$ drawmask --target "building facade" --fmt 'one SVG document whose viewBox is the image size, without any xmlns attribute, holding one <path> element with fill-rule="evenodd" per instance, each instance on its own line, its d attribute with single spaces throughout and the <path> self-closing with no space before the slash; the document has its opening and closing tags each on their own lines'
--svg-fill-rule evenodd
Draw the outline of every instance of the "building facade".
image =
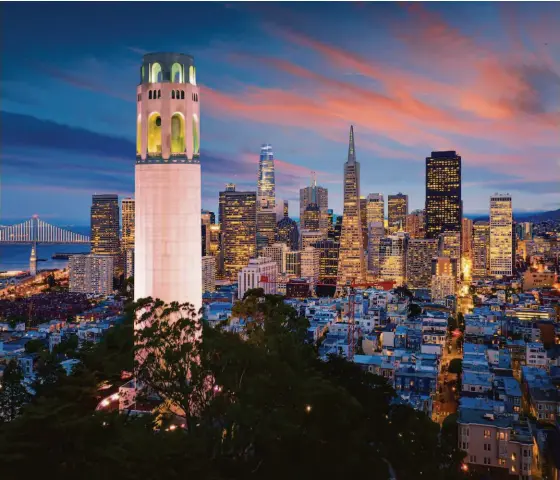
<svg viewBox="0 0 560 480">
<path fill-rule="evenodd" d="M 423 210 L 415 210 L 406 216 L 406 224 L 404 229 L 410 236 L 410 238 L 424 238 L 425 234 L 425 216 Z"/>
<path fill-rule="evenodd" d="M 237 191 L 222 192 L 224 196 L 222 232 L 222 240 L 224 255 L 224 275 L 231 279 L 236 278 L 238 273 L 243 267 L 247 265 L 250 259 L 256 257 L 256 215 L 257 211 L 256 206 L 256 192 Z"/>
<path fill-rule="evenodd" d="M 202 288 L 203 292 L 214 292 L 216 284 L 216 257 L 208 255 L 203 257 L 202 258 Z"/>
<path fill-rule="evenodd" d="M 408 242 L 406 277 L 406 282 L 408 287 L 414 289 L 430 289 L 432 277 L 432 262 L 433 258 L 438 256 L 438 239 L 427 239 L 411 238 Z"/>
<path fill-rule="evenodd" d="M 98 255 L 112 255 L 116 261 L 120 253 L 119 228 L 119 212 L 118 195 L 114 194 L 102 194 L 100 195 L 93 195 L 92 199 L 91 214 L 91 253 Z"/>
<path fill-rule="evenodd" d="M 284 251 L 283 255 L 283 259 L 284 273 L 289 276 L 295 276 L 299 277 L 301 274 L 301 251 L 297 250 L 292 250 L 290 251 Z"/>
<path fill-rule="evenodd" d="M 309 246 L 301 251 L 301 276 L 309 280 L 310 284 L 315 284 L 318 282 L 320 274 L 320 261 L 321 251 L 311 246 Z"/>
<path fill-rule="evenodd" d="M 338 266 L 339 246 L 335 241 L 328 239 L 316 242 L 310 245 L 320 252 L 319 280 L 323 282 L 333 283 L 336 282 Z"/>
<path fill-rule="evenodd" d="M 132 198 L 124 198 L 121 203 L 121 246 L 124 252 L 125 250 L 134 248 L 135 238 L 134 234 L 135 230 L 135 200 Z"/>
<path fill-rule="evenodd" d="M 258 204 L 259 208 L 275 209 L 275 179 L 274 156 L 272 148 L 270 144 L 263 144 L 260 151 L 259 166 L 257 186 L 257 190 Z"/>
<path fill-rule="evenodd" d="M 489 229 L 489 223 L 484 221 L 478 221 L 473 224 L 472 258 L 473 262 L 472 274 L 474 278 L 483 278 L 487 276 L 489 264 L 488 264 L 490 236 Z"/>
<path fill-rule="evenodd" d="M 300 250 L 304 250 L 307 247 L 311 246 L 315 243 L 324 240 L 326 240 L 327 236 L 323 231 L 309 230 L 302 230 L 300 233 Z"/>
<path fill-rule="evenodd" d="M 281 221 L 277 223 L 275 242 L 286 243 L 290 249 L 295 250 L 299 249 L 299 230 L 296 222 L 289 217 L 285 216 Z"/>
<path fill-rule="evenodd" d="M 382 222 L 372 222 L 368 224 L 368 260 L 367 271 L 377 277 L 380 273 L 380 244 L 381 240 L 385 235 L 385 229 Z"/>
<path fill-rule="evenodd" d="M 404 230 L 406 223 L 406 218 L 408 214 L 408 196 L 401 193 L 388 196 L 388 219 L 389 233 L 394 233 L 401 230 Z"/>
<path fill-rule="evenodd" d="M 496 194 L 490 197 L 490 252 L 489 256 L 490 266 L 490 275 L 497 277 L 510 276 L 513 274 L 513 228 L 512 203 L 512 199 L 510 195 L 504 195 Z"/>
<path fill-rule="evenodd" d="M 319 228 L 327 233 L 328 233 L 328 189 L 317 185 L 315 174 L 313 171 L 311 182 L 311 184 L 307 187 L 300 189 L 300 213 L 299 211 L 301 225 L 303 225 L 302 220 L 306 209 L 310 204 L 314 204 L 318 206 L 320 214 L 320 224 Z"/>
<path fill-rule="evenodd" d="M 458 270 L 456 259 L 452 259 L 448 257 L 437 257 L 432 260 L 432 275 L 431 292 L 432 302 L 437 303 L 444 303 L 447 296 L 451 295 L 455 295 L 456 291 Z"/>
<path fill-rule="evenodd" d="M 426 203 L 425 207 L 426 233 L 426 238 L 436 238 L 444 231 L 460 231 L 462 215 L 461 170 L 461 157 L 453 151 L 432 152 L 431 157 L 426 157 Z"/>
<path fill-rule="evenodd" d="M 385 216 L 384 213 L 385 207 L 383 194 L 379 193 L 372 193 L 367 196 L 366 209 L 366 220 L 368 225 L 371 223 L 378 222 L 384 225 L 384 220 Z"/>
<path fill-rule="evenodd" d="M 337 287 L 337 292 L 342 293 L 342 287 L 348 282 L 360 282 L 364 279 L 365 268 L 360 208 L 360 165 L 356 159 L 353 125 L 350 129 L 348 159 L 344 166 L 344 202 L 342 226 L 341 230 Z"/>
<path fill-rule="evenodd" d="M 447 257 L 456 261 L 457 265 L 458 273 L 459 275 L 461 272 L 461 231 L 445 231 L 440 234 L 439 239 L 439 257 Z"/>
<path fill-rule="evenodd" d="M 265 294 L 276 294 L 276 285 L 278 273 L 277 268 L 277 263 L 266 257 L 259 257 L 250 259 L 247 266 L 243 267 L 238 274 L 238 298 L 242 299 L 247 290 L 257 288 L 263 288 Z"/>
<path fill-rule="evenodd" d="M 380 276 L 382 280 L 390 280 L 395 281 L 397 286 L 405 284 L 406 275 L 406 260 L 409 236 L 404 232 L 397 232 L 396 234 L 381 238 L 379 250 Z"/>
<path fill-rule="evenodd" d="M 199 89 L 196 82 L 196 72 L 193 56 L 175 53 L 152 53 L 144 55 L 140 71 L 141 75 L 137 91 L 137 144 L 135 176 L 135 298 L 153 297 L 168 302 L 176 301 L 180 303 L 189 302 L 198 310 L 202 305 L 201 250 L 199 234 L 201 230 L 200 118 Z"/>
<path fill-rule="evenodd" d="M 71 255 L 69 261 L 69 288 L 70 292 L 84 293 L 98 295 L 108 295 L 112 293 L 113 289 L 113 279 L 114 257 L 107 255 L 88 254 L 86 255 Z"/>
<path fill-rule="evenodd" d="M 283 262 L 284 256 L 284 252 L 289 251 L 289 247 L 284 243 L 277 242 L 265 248 L 262 256 L 269 258 L 277 264 L 277 269 L 278 273 L 284 273 L 285 270 Z"/>
<path fill-rule="evenodd" d="M 257 255 L 261 254 L 263 248 L 275 242 L 276 234 L 276 228 L 277 224 L 275 211 L 271 208 L 263 208 L 256 211 L 256 228 L 257 250 Z"/>
</svg>

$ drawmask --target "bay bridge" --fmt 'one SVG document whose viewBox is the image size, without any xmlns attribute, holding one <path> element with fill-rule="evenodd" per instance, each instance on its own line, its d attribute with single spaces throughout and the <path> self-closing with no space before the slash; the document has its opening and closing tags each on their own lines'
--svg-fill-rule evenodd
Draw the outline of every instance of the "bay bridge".
<svg viewBox="0 0 560 480">
<path fill-rule="evenodd" d="M 61 228 L 43 221 L 36 215 L 24 222 L 18 224 L 7 226 L 0 226 L 0 244 L 35 244 L 39 243 L 48 244 L 90 244 L 90 237 Z"/>
</svg>

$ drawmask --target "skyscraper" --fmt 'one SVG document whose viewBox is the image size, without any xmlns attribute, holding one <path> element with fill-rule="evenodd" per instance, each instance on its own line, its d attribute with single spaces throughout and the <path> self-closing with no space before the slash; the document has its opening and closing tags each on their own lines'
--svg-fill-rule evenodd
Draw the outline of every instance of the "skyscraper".
<svg viewBox="0 0 560 480">
<path fill-rule="evenodd" d="M 437 238 L 439 234 L 445 231 L 461 231 L 462 208 L 461 185 L 461 157 L 457 155 L 455 151 L 442 151 L 440 152 L 432 152 L 432 156 L 426 158 L 426 204 L 425 208 L 426 228 L 426 238 Z"/>
<path fill-rule="evenodd" d="M 497 277 L 506 276 L 511 276 L 513 273 L 513 228 L 512 205 L 512 199 L 510 195 L 495 194 L 491 196 L 490 201 L 490 274 Z"/>
<path fill-rule="evenodd" d="M 425 219 L 424 210 L 415 210 L 406 216 L 406 220 L 405 231 L 409 234 L 411 238 L 424 238 L 425 234 Z"/>
<path fill-rule="evenodd" d="M 215 291 L 216 269 L 216 258 L 213 256 L 202 256 L 202 288 L 203 292 L 211 292 Z"/>
<path fill-rule="evenodd" d="M 320 230 L 321 217 L 321 213 L 318 205 L 314 203 L 310 203 L 305 209 L 302 218 L 300 219 L 301 229 L 304 230 L 312 230 L 316 231 Z"/>
<path fill-rule="evenodd" d="M 133 198 L 124 198 L 121 203 L 121 229 L 122 227 L 121 246 L 124 252 L 125 250 L 134 248 L 135 239 L 134 235 L 135 217 L 135 202 Z"/>
<path fill-rule="evenodd" d="M 320 229 L 323 231 L 328 232 L 328 189 L 317 185 L 315 174 L 313 171 L 311 182 L 311 184 L 307 187 L 300 189 L 300 223 L 301 223 L 305 210 L 309 204 L 315 204 L 319 207 L 320 215 Z"/>
<path fill-rule="evenodd" d="M 277 264 L 277 270 L 279 274 L 284 272 L 283 257 L 284 252 L 290 250 L 288 246 L 284 243 L 278 242 L 266 247 L 265 247 L 263 252 L 263 256 L 269 258 Z"/>
<path fill-rule="evenodd" d="M 276 241 L 286 243 L 290 249 L 295 250 L 299 249 L 299 231 L 296 222 L 287 216 L 277 223 L 276 237 Z"/>
<path fill-rule="evenodd" d="M 432 260 L 432 280 L 431 293 L 432 301 L 436 303 L 444 303 L 445 297 L 456 294 L 458 270 L 456 260 L 448 257 L 437 257 Z"/>
<path fill-rule="evenodd" d="M 457 268 L 459 273 L 461 272 L 461 236 L 460 231 L 444 231 L 439 236 L 439 257 L 446 257 L 455 260 Z"/>
<path fill-rule="evenodd" d="M 359 201 L 360 203 L 360 221 L 362 232 L 362 237 L 363 251 L 366 252 L 368 243 L 367 210 L 367 199 L 362 196 Z"/>
<path fill-rule="evenodd" d="M 328 240 L 321 240 L 310 245 L 320 252 L 319 278 L 321 282 L 332 283 L 336 282 L 338 266 L 339 244 L 330 239 Z"/>
<path fill-rule="evenodd" d="M 91 210 L 91 253 L 99 255 L 111 255 L 116 261 L 120 253 L 119 230 L 119 214 L 118 195 L 112 194 L 104 194 L 100 195 L 93 195 Z"/>
<path fill-rule="evenodd" d="M 256 216 L 257 228 L 256 232 L 257 238 L 257 254 L 261 255 L 263 248 L 274 243 L 275 241 L 277 223 L 276 220 L 276 212 L 271 208 L 262 208 L 257 211 Z"/>
<path fill-rule="evenodd" d="M 368 224 L 374 222 L 378 222 L 384 225 L 384 198 L 382 194 L 378 193 L 372 193 L 367 196 L 366 213 L 366 219 Z"/>
<path fill-rule="evenodd" d="M 225 196 L 226 192 L 231 192 L 236 190 L 236 185 L 232 183 L 227 183 L 225 186 L 225 190 L 219 193 L 219 205 L 218 209 L 219 223 L 222 224 L 223 222 L 223 207 L 225 200 Z"/>
<path fill-rule="evenodd" d="M 224 261 L 224 272 L 226 276 L 231 279 L 236 278 L 240 270 L 247 265 L 250 259 L 256 257 L 256 208 L 257 200 L 256 192 L 249 192 L 227 191 L 219 193 L 224 197 L 223 212 L 223 239 Z"/>
<path fill-rule="evenodd" d="M 483 278 L 487 276 L 489 264 L 488 265 L 489 247 L 490 238 L 489 227 L 489 222 L 479 221 L 473 224 L 473 263 L 472 276 L 476 278 Z"/>
<path fill-rule="evenodd" d="M 380 275 L 381 279 L 395 281 L 398 286 L 404 284 L 406 277 L 406 259 L 408 243 L 408 235 L 404 232 L 396 232 L 398 233 L 381 238 L 379 249 Z"/>
<path fill-rule="evenodd" d="M 397 195 L 388 195 L 388 224 L 390 233 L 394 233 L 400 230 L 404 230 L 406 223 L 406 217 L 408 214 L 408 195 L 398 193 Z"/>
<path fill-rule="evenodd" d="M 385 235 L 385 230 L 383 222 L 370 222 L 368 225 L 368 262 L 367 269 L 372 275 L 377 276 L 380 274 L 380 244 L 381 240 Z"/>
<path fill-rule="evenodd" d="M 200 117 L 199 92 L 193 56 L 175 53 L 152 53 L 144 55 L 140 73 L 140 83 L 137 88 L 137 149 L 135 175 L 135 298 L 152 297 L 166 301 L 191 302 L 198 311 L 202 303 L 201 250 L 199 233 L 201 229 Z"/>
<path fill-rule="evenodd" d="M 313 284 L 316 284 L 319 278 L 320 270 L 320 258 L 321 252 L 310 245 L 301 251 L 301 276 L 309 280 Z M 313 285 L 314 289 L 315 285 Z"/>
<path fill-rule="evenodd" d="M 419 289 L 430 289 L 432 276 L 432 259 L 438 256 L 438 239 L 433 239 L 411 238 L 408 242 L 406 275 L 407 279 L 406 281 L 408 288 Z"/>
<path fill-rule="evenodd" d="M 340 294 L 343 285 L 350 281 L 362 282 L 365 270 L 363 250 L 361 218 L 360 209 L 360 165 L 356 159 L 353 125 L 350 129 L 348 159 L 344 166 L 344 200 L 343 217 L 340 243 L 339 262 L 337 284 L 337 289 Z"/>
<path fill-rule="evenodd" d="M 473 222 L 471 219 L 464 217 L 462 220 L 461 239 L 462 237 L 462 254 L 464 257 L 471 258 L 472 256 L 473 227 Z"/>
<path fill-rule="evenodd" d="M 261 147 L 260 153 L 258 177 L 257 185 L 258 189 L 257 193 L 258 199 L 258 204 L 259 208 L 269 208 L 274 209 L 275 205 L 275 181 L 274 158 L 272 148 L 270 144 L 263 144 Z"/>
</svg>

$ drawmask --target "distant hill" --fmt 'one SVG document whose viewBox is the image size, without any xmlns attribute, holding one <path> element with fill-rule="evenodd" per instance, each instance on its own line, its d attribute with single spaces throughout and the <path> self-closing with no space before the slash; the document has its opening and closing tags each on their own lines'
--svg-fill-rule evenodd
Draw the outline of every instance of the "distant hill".
<svg viewBox="0 0 560 480">
<path fill-rule="evenodd" d="M 541 222 L 548 220 L 553 220 L 560 221 L 560 209 L 555 210 L 543 212 L 513 212 L 514 220 L 519 221 L 524 221 L 536 223 Z M 474 221 L 488 221 L 490 216 L 478 216 L 470 215 L 466 214 L 465 216 L 472 219 Z"/>
</svg>

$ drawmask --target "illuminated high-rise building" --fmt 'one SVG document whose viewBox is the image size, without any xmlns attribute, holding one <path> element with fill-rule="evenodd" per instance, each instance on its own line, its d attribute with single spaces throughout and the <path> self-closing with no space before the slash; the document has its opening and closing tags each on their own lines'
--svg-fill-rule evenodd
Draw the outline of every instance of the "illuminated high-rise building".
<svg viewBox="0 0 560 480">
<path fill-rule="evenodd" d="M 408 242 L 406 275 L 407 279 L 406 282 L 408 287 L 414 289 L 430 289 L 432 277 L 432 259 L 438 256 L 438 239 L 411 238 Z"/>
<path fill-rule="evenodd" d="M 311 246 L 309 246 L 301 251 L 301 276 L 309 280 L 311 284 L 316 284 L 318 281 L 320 273 L 320 260 L 321 252 L 317 249 Z"/>
<path fill-rule="evenodd" d="M 261 208 L 274 209 L 275 205 L 275 180 L 274 157 L 271 145 L 269 144 L 263 144 L 261 147 L 260 153 L 258 177 L 257 185 L 258 189 L 257 193 L 258 201 L 258 207 Z"/>
<path fill-rule="evenodd" d="M 276 205 L 274 209 L 276 213 L 276 222 L 278 222 L 284 218 L 289 216 L 289 204 L 288 200 L 280 200 L 276 199 Z"/>
<path fill-rule="evenodd" d="M 218 221 L 221 225 L 223 222 L 223 206 L 225 202 L 225 196 L 226 192 L 234 192 L 236 189 L 236 185 L 232 183 L 227 183 L 225 186 L 225 190 L 220 192 L 219 195 L 218 217 Z"/>
<path fill-rule="evenodd" d="M 353 125 L 350 129 L 348 159 L 344 166 L 344 202 L 342 228 L 341 233 L 337 285 L 338 293 L 342 292 L 344 286 L 348 281 L 360 282 L 364 279 L 365 268 L 360 207 L 360 165 L 356 159 Z"/>
<path fill-rule="evenodd" d="M 295 250 L 299 249 L 299 230 L 296 222 L 287 216 L 285 216 L 281 221 L 277 223 L 276 235 L 275 242 L 281 242 L 286 243 L 290 249 Z"/>
<path fill-rule="evenodd" d="M 269 258 L 277 264 L 277 270 L 279 274 L 284 272 L 284 267 L 283 263 L 284 257 L 284 252 L 290 250 L 288 246 L 284 243 L 278 242 L 266 247 L 265 246 L 262 256 Z"/>
<path fill-rule="evenodd" d="M 397 195 L 388 195 L 388 218 L 389 232 L 393 233 L 404 230 L 406 223 L 406 217 L 408 214 L 408 195 L 398 193 Z"/>
<path fill-rule="evenodd" d="M 378 222 L 384 225 L 384 198 L 382 194 L 378 193 L 372 193 L 367 196 L 366 209 L 366 218 L 367 224 Z"/>
<path fill-rule="evenodd" d="M 362 231 L 362 237 L 363 251 L 366 252 L 368 243 L 367 210 L 367 199 L 362 196 L 359 201 L 360 201 L 360 220 Z"/>
<path fill-rule="evenodd" d="M 462 245 L 462 255 L 468 258 L 472 258 L 472 253 L 473 231 L 473 222 L 470 218 L 463 217 L 462 222 L 461 236 L 462 240 L 461 239 Z"/>
<path fill-rule="evenodd" d="M 321 240 L 310 245 L 320 252 L 320 256 L 319 277 L 320 281 L 328 283 L 334 283 L 336 282 L 338 266 L 339 244 L 330 239 L 326 240 Z"/>
<path fill-rule="evenodd" d="M 379 249 L 380 277 L 382 280 L 395 281 L 397 285 L 403 285 L 406 278 L 406 259 L 408 244 L 408 236 L 406 232 L 396 232 L 398 233 L 381 238 Z"/>
<path fill-rule="evenodd" d="M 313 230 L 300 230 L 300 250 L 302 250 L 316 242 L 326 240 L 327 236 L 323 231 Z"/>
<path fill-rule="evenodd" d="M 472 261 L 473 259 L 472 276 L 475 278 L 485 278 L 488 274 L 489 263 L 488 262 L 489 252 L 490 236 L 489 223 L 484 221 L 478 221 L 473 224 Z"/>
<path fill-rule="evenodd" d="M 505 276 L 511 276 L 513 273 L 513 227 L 512 204 L 512 199 L 510 195 L 495 194 L 490 197 L 490 253 L 489 257 L 490 265 L 490 275 L 498 277 Z"/>
<path fill-rule="evenodd" d="M 86 254 L 88 255 L 71 255 L 69 259 L 69 291 L 73 292 L 100 295 L 108 295 L 112 293 L 113 289 L 113 284 L 114 256 L 106 255 Z"/>
<path fill-rule="evenodd" d="M 292 250 L 283 252 L 283 257 L 284 273 L 289 276 L 294 276 L 299 277 L 301 274 L 301 251 L 297 250 Z"/>
<path fill-rule="evenodd" d="M 256 217 L 257 227 L 256 225 L 257 245 L 257 255 L 261 255 L 263 248 L 274 243 L 275 241 L 277 224 L 276 219 L 276 212 L 271 208 L 263 208 L 257 210 Z"/>
<path fill-rule="evenodd" d="M 311 182 L 311 184 L 307 187 L 300 189 L 300 224 L 301 223 L 306 209 L 310 204 L 314 204 L 318 206 L 320 213 L 320 230 L 328 232 L 328 189 L 317 185 L 315 174 L 313 171 Z"/>
<path fill-rule="evenodd" d="M 224 199 L 223 209 L 222 240 L 224 255 L 224 273 L 226 277 L 232 279 L 236 278 L 240 270 L 248 264 L 250 259 L 256 257 L 256 246 L 257 197 L 256 192 L 225 191 L 220 193 Z"/>
<path fill-rule="evenodd" d="M 439 236 L 439 257 L 446 257 L 452 259 L 456 262 L 457 267 L 459 274 L 461 271 L 461 231 L 444 231 Z"/>
<path fill-rule="evenodd" d="M 384 222 L 370 222 L 368 225 L 368 263 L 367 268 L 368 272 L 375 276 L 380 275 L 380 243 L 385 234 Z"/>
<path fill-rule="evenodd" d="M 199 233 L 201 229 L 200 116 L 199 91 L 193 57 L 177 53 L 152 53 L 144 55 L 140 73 L 140 82 L 137 88 L 137 149 L 135 173 L 135 298 L 153 297 L 168 302 L 190 302 L 198 310 L 202 304 L 201 249 Z"/>
<path fill-rule="evenodd" d="M 456 259 L 452 259 L 448 257 L 437 257 L 432 260 L 432 276 L 431 293 L 432 301 L 436 303 L 444 303 L 447 296 L 451 295 L 455 295 L 457 286 L 457 279 L 458 271 Z"/>
<path fill-rule="evenodd" d="M 209 229 L 211 224 L 212 224 L 211 219 L 211 212 L 206 211 L 202 209 L 201 216 L 201 235 L 202 257 L 206 256 L 210 254 L 210 233 Z"/>
<path fill-rule="evenodd" d="M 300 220 L 301 228 L 303 230 L 312 230 L 316 231 L 320 230 L 321 217 L 321 213 L 318 205 L 314 203 L 310 203 L 306 207 Z"/>
<path fill-rule="evenodd" d="M 406 216 L 406 224 L 404 230 L 409 234 L 411 238 L 424 238 L 425 234 L 425 216 L 423 210 L 415 210 Z"/>
<path fill-rule="evenodd" d="M 520 222 L 515 225 L 516 234 L 517 240 L 533 240 L 533 222 Z"/>
<path fill-rule="evenodd" d="M 91 210 L 91 253 L 98 255 L 111 255 L 116 262 L 120 253 L 119 230 L 119 212 L 118 195 L 112 194 L 104 194 L 100 195 L 93 195 Z"/>
<path fill-rule="evenodd" d="M 327 210 L 328 224 L 328 238 L 333 239 L 334 237 L 334 229 L 335 225 L 334 220 L 334 213 L 333 209 L 329 209 Z"/>
<path fill-rule="evenodd" d="M 122 232 L 121 239 L 121 247 L 124 251 L 134 248 L 135 238 L 134 234 L 135 230 L 135 202 L 133 198 L 124 198 L 121 203 L 121 228 Z"/>
<path fill-rule="evenodd" d="M 439 234 L 446 231 L 461 231 L 462 207 L 461 184 L 461 157 L 457 155 L 455 151 L 442 151 L 440 152 L 432 152 L 432 156 L 426 158 L 426 203 L 425 208 L 426 230 L 426 238 L 438 238 Z"/>
</svg>

